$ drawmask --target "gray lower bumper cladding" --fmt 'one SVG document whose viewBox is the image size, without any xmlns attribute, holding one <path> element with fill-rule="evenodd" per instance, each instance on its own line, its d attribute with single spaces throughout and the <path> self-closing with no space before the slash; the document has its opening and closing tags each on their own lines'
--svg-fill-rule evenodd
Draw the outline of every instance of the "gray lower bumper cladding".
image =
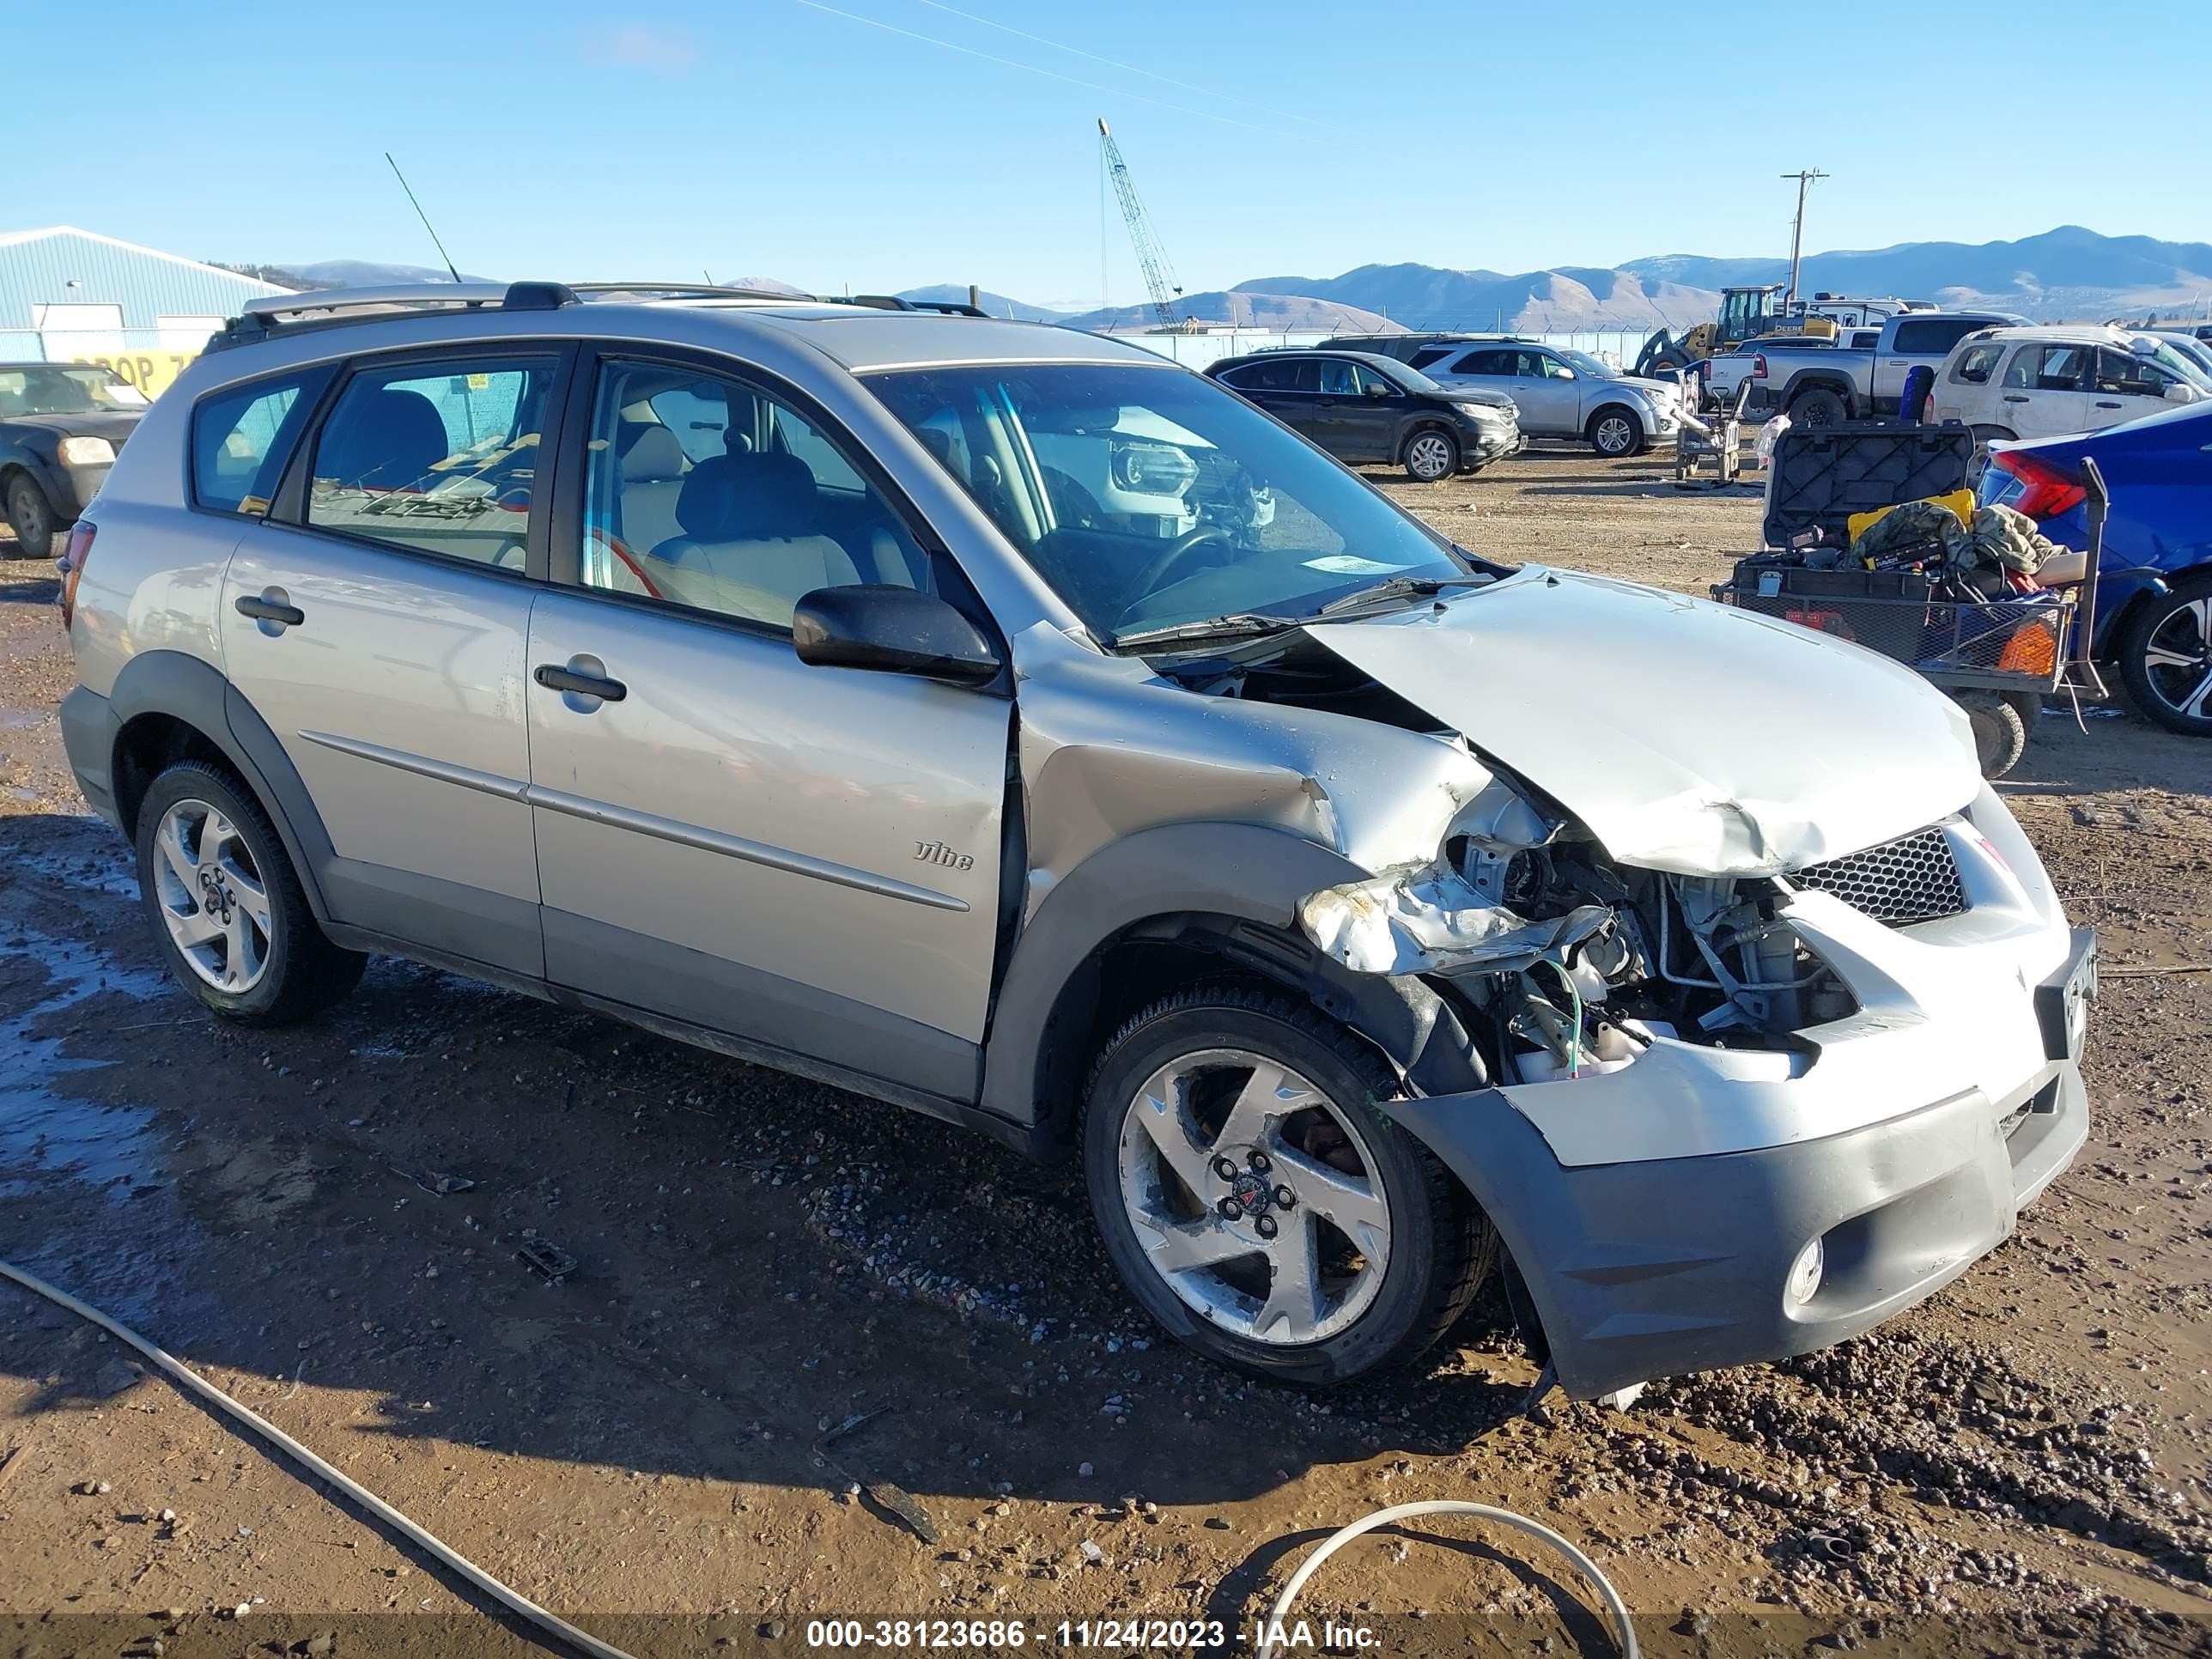
<svg viewBox="0 0 2212 1659">
<path fill-rule="evenodd" d="M 2017 1212 L 2069 1163 L 2087 1134 L 2088 1109 L 2077 1064 L 2052 1062 L 2015 1103 L 1996 1103 L 1972 1092 L 1832 1137 L 1736 1153 L 1571 1168 L 1560 1166 L 1534 1127 L 1496 1090 L 1394 1103 L 1390 1111 L 1459 1175 L 1496 1223 L 1528 1287 L 1561 1384 L 1571 1397 L 1589 1400 L 1660 1376 L 1802 1354 L 1857 1335 L 1944 1285 L 2011 1233 Z M 1821 1274 L 1801 1298 L 1808 1249 L 1818 1241 Z"/>
</svg>

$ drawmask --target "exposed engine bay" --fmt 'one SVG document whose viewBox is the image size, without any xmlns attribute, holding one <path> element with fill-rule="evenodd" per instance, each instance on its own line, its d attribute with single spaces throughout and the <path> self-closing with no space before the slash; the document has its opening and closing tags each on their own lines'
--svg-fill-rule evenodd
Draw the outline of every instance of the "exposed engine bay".
<svg viewBox="0 0 2212 1659">
<path fill-rule="evenodd" d="M 1543 1083 L 1620 1069 L 1634 1062 L 1656 1037 L 1726 1048 L 1806 1050 L 1801 1030 L 1851 1014 L 1857 1004 L 1844 984 L 1800 939 L 1782 912 L 1795 886 L 1789 874 L 1700 877 L 1621 865 L 1565 806 L 1483 752 L 1490 782 L 1455 816 L 1435 859 L 1308 896 L 1298 913 L 1301 929 L 1322 952 L 1356 972 L 1422 977 L 1457 1001 L 1498 1082 Z M 1262 653 L 1162 665 L 1170 678 L 1214 695 L 1317 709 L 1421 730 L 1476 752 L 1465 738 L 1331 653 L 1291 638 Z"/>
<path fill-rule="evenodd" d="M 1692 878 L 1619 866 L 1572 821 L 1548 816 L 1500 779 L 1469 805 L 1435 861 L 1310 895 L 1300 908 L 1300 926 L 1319 950 L 1355 971 L 1421 975 L 1462 999 L 1499 1082 L 1537 1084 L 1631 1065 L 1656 1036 L 1736 1048 L 1802 1048 L 1801 1029 L 1847 1016 L 1856 1005 L 1839 980 L 1807 949 L 1778 911 L 1791 890 L 1786 878 Z"/>
</svg>

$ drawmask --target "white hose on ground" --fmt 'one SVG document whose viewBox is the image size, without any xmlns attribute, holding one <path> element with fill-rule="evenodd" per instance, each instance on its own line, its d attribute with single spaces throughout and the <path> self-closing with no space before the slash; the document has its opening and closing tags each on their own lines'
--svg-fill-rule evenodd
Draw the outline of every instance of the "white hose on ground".
<svg viewBox="0 0 2212 1659">
<path fill-rule="evenodd" d="M 1378 1528 L 1419 1516 L 1445 1514 L 1474 1516 L 1516 1528 L 1554 1547 L 1597 1589 L 1613 1620 L 1622 1659 L 1639 1659 L 1639 1650 L 1629 1611 L 1617 1591 L 1593 1561 L 1571 1541 L 1546 1525 L 1507 1510 L 1465 1500 L 1436 1500 L 1406 1504 L 1378 1510 L 1336 1531 L 1307 1558 L 1286 1583 L 1268 1615 L 1259 1659 L 1274 1659 L 1281 1646 L 1273 1632 L 1285 1627 L 1291 1607 L 1315 1571 L 1345 1543 Z"/>
<path fill-rule="evenodd" d="M 496 1579 L 272 1424 L 236 1401 L 155 1344 L 96 1310 L 10 1263 L 0 1260 L 0 1275 L 90 1322 L 143 1354 L 170 1378 L 195 1396 L 253 1431 L 485 1594 L 562 1643 L 595 1659 L 631 1659 L 628 1654 L 560 1619 Z"/>
</svg>

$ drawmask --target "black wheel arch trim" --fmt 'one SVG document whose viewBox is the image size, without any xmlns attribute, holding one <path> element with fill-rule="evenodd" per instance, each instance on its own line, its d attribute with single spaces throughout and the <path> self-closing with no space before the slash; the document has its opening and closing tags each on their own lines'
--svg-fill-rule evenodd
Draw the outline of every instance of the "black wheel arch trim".
<svg viewBox="0 0 2212 1659">
<path fill-rule="evenodd" d="M 1332 849 L 1284 830 L 1251 824 L 1202 823 L 1165 825 L 1122 837 L 1097 850 L 1059 880 L 1021 933 L 1007 962 L 987 1042 L 981 1105 L 999 1118 L 1033 1126 L 1041 1155 L 1065 1149 L 1076 1102 L 1042 1098 L 1063 1000 L 1102 949 L 1143 933 L 1204 945 L 1222 956 L 1224 968 L 1254 973 L 1301 995 L 1377 1048 L 1418 1093 L 1452 1093 L 1481 1086 L 1488 1080 L 1452 1005 L 1421 981 L 1350 973 L 1314 952 L 1295 929 L 1296 906 L 1309 893 L 1369 874 Z"/>
<path fill-rule="evenodd" d="M 333 845 L 304 784 L 276 735 L 246 698 L 213 665 L 184 653 L 158 649 L 135 655 L 118 674 L 108 696 L 118 747 L 134 719 L 157 714 L 181 721 L 206 738 L 243 778 L 274 823 L 319 925 L 331 922 L 319 877 L 334 857 Z M 111 781 L 117 776 L 118 755 L 110 758 Z M 135 836 L 135 825 L 125 824 L 125 834 Z"/>
</svg>

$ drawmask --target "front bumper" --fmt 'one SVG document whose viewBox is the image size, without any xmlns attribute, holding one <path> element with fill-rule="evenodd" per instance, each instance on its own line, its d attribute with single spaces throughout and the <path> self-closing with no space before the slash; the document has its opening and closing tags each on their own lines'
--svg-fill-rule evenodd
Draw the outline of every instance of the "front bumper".
<svg viewBox="0 0 2212 1659">
<path fill-rule="evenodd" d="M 1821 894 L 1801 894 L 1794 912 L 1817 954 L 1842 965 L 1867 1006 L 1850 1020 L 1813 1029 L 1810 1060 L 1755 1050 L 1723 1050 L 1662 1040 L 1628 1066 L 1583 1079 L 1396 1103 L 1393 1113 L 1455 1170 L 1499 1228 L 1540 1316 L 1561 1382 L 1575 1398 L 1592 1398 L 1656 1376 L 1802 1354 L 1861 1334 L 1956 1277 L 2011 1232 L 2016 1214 L 2068 1164 L 2087 1136 L 2088 1113 L 2078 1060 L 2095 978 L 2093 930 L 2067 928 L 2007 874 L 1995 848 L 1960 865 L 1978 908 L 1924 929 L 1891 931 Z M 1817 1290 L 1800 1302 L 1786 1292 L 1792 1267 L 1816 1240 L 1826 1263 Z M 1977 811 L 1999 841 L 2018 841 L 2008 817 Z M 2033 860 L 2022 843 L 2012 848 L 2018 870 Z"/>
<path fill-rule="evenodd" d="M 1464 428 L 1464 441 L 1462 447 L 1462 470 L 1471 471 L 1518 453 L 1525 445 L 1526 438 L 1517 425 L 1504 427 L 1470 425 Z"/>
<path fill-rule="evenodd" d="M 1498 1225 L 1539 1314 L 1560 1384 L 1572 1398 L 1590 1399 L 1656 1377 L 1802 1354 L 1858 1335 L 1949 1283 L 2011 1233 L 2018 1212 L 2066 1167 L 2087 1137 L 2089 1112 L 2077 1062 L 2051 1061 L 2016 1102 L 1966 1093 L 1855 1131 L 1814 1141 L 1710 1157 L 1571 1168 L 1560 1166 L 1534 1128 L 1497 1091 L 1397 1103 L 1391 1110 L 1462 1177 Z M 1785 1290 L 1793 1264 L 1814 1239 L 1822 1243 L 1826 1273 L 1809 1299 L 1794 1304 Z"/>
<path fill-rule="evenodd" d="M 60 520 L 73 521 L 88 507 L 106 481 L 113 464 L 104 462 L 87 465 L 62 465 L 58 468 L 65 489 L 58 494 L 52 503 Z"/>
</svg>

